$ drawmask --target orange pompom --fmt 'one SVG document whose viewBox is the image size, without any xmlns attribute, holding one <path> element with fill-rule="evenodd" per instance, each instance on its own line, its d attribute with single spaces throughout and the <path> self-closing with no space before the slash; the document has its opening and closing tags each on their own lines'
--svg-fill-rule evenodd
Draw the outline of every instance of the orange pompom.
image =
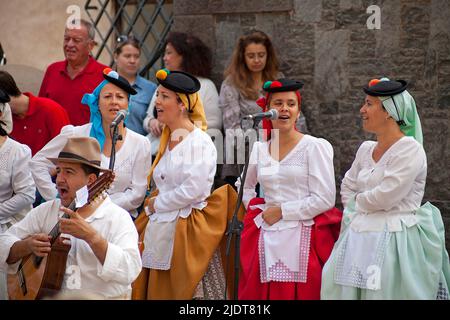
<svg viewBox="0 0 450 320">
<path fill-rule="evenodd" d="M 110 71 L 111 73 L 112 69 L 110 68 L 105 68 L 103 71 L 104 74 L 108 75 Z"/>
<path fill-rule="evenodd" d="M 369 86 L 370 87 L 379 83 L 381 81 L 378 79 L 372 79 L 371 81 L 370 79 Z"/>
<path fill-rule="evenodd" d="M 167 77 L 169 73 L 167 69 L 161 69 L 156 73 L 156 77 L 160 80 L 165 80 Z"/>
</svg>

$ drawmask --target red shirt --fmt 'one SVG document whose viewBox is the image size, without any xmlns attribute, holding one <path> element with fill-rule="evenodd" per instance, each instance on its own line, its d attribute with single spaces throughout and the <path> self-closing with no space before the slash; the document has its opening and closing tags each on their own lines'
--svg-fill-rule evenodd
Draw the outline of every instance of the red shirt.
<svg viewBox="0 0 450 320">
<path fill-rule="evenodd" d="M 43 147 L 53 138 L 60 133 L 62 127 L 69 124 L 69 119 L 66 111 L 57 103 L 50 99 L 34 96 L 30 93 L 27 92 L 23 94 L 29 97 L 29 108 L 24 118 L 19 118 L 17 115 L 13 114 L 13 130 L 10 135 L 15 140 L 30 147 L 33 156 Z"/>
<path fill-rule="evenodd" d="M 89 56 L 89 61 L 85 68 L 72 80 L 67 71 L 67 60 L 56 62 L 50 65 L 47 69 L 43 79 L 39 93 L 39 97 L 47 97 L 59 103 L 68 112 L 70 123 L 76 126 L 82 125 L 88 123 L 90 119 L 90 115 L 89 106 L 81 104 L 82 97 L 86 93 L 90 93 L 96 88 L 98 84 L 104 80 L 103 75 L 103 70 L 106 66 L 98 62 L 93 58 Z"/>
</svg>

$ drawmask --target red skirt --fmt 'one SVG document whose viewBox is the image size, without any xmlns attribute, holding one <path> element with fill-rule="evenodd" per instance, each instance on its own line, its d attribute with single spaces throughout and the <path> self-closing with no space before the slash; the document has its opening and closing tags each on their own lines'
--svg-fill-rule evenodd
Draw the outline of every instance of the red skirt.
<svg viewBox="0 0 450 320">
<path fill-rule="evenodd" d="M 254 198 L 249 203 L 247 212 L 244 219 L 244 228 L 241 237 L 241 247 L 240 254 L 241 272 L 239 282 L 239 286 L 238 299 L 243 300 L 319 300 L 320 296 L 322 269 L 325 263 L 330 255 L 334 245 L 339 236 L 342 213 L 339 209 L 333 208 L 319 215 L 314 218 L 314 224 L 311 228 L 310 249 L 307 272 L 307 282 L 278 282 L 272 281 L 265 283 L 261 283 L 260 278 L 260 266 L 258 252 L 258 243 L 260 232 L 253 220 L 261 211 L 257 208 L 251 211 L 250 206 L 266 203 L 263 198 Z"/>
</svg>

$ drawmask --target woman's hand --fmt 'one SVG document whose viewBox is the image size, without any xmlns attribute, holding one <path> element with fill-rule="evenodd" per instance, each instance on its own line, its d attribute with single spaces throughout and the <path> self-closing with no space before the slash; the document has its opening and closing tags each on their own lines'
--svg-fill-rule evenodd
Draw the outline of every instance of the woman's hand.
<svg viewBox="0 0 450 320">
<path fill-rule="evenodd" d="M 265 222 L 269 225 L 272 225 L 282 219 L 282 212 L 280 207 L 270 207 L 268 208 L 262 212 L 262 217 Z"/>
<path fill-rule="evenodd" d="M 151 214 L 155 213 L 154 203 L 156 198 L 157 197 L 151 197 L 148 203 L 148 210 Z"/>
<path fill-rule="evenodd" d="M 159 120 L 152 118 L 149 122 L 149 126 L 150 132 L 153 136 L 158 137 L 160 136 L 162 132 L 163 124 L 158 121 Z"/>
</svg>

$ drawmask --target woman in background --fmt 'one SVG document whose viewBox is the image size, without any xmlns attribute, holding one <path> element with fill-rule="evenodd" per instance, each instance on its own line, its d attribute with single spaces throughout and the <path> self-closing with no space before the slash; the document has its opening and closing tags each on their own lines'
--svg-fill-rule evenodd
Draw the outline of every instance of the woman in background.
<svg viewBox="0 0 450 320">
<path fill-rule="evenodd" d="M 260 112 L 260 108 L 255 101 L 265 95 L 262 89 L 264 82 L 274 79 L 283 78 L 279 70 L 279 62 L 270 38 L 262 31 L 255 30 L 240 37 L 234 49 L 230 63 L 224 73 L 225 79 L 221 86 L 219 98 L 219 106 L 222 111 L 223 117 L 223 125 L 226 137 L 225 148 L 224 164 L 221 175 L 224 180 L 233 186 L 240 173 L 240 169 L 236 158 L 233 159 L 233 154 L 243 154 L 244 150 L 241 146 L 235 146 L 233 141 L 234 131 L 238 129 L 245 131 L 252 128 L 252 122 L 248 120 L 243 120 L 241 125 L 241 117 Z M 306 126 L 302 125 L 304 118 L 300 117 L 297 126 L 302 132 L 306 132 Z"/>
<path fill-rule="evenodd" d="M 222 113 L 218 106 L 218 93 L 215 85 L 210 79 L 212 68 L 212 54 L 210 48 L 205 45 L 199 38 L 189 34 L 180 32 L 170 32 L 166 41 L 164 57 L 163 57 L 165 68 L 171 71 L 183 71 L 193 75 L 200 81 L 200 88 L 198 93 L 202 101 L 206 118 L 208 129 L 212 134 L 216 134 L 211 130 L 222 130 Z M 163 124 L 157 118 L 155 111 L 155 104 L 156 96 L 154 95 L 147 111 L 147 115 L 143 123 L 144 129 L 149 133 L 148 136 L 152 144 L 152 155 L 156 155 L 159 147 L 159 140 L 162 132 Z"/>
<path fill-rule="evenodd" d="M 143 127 L 143 121 L 146 116 L 148 106 L 156 90 L 156 84 L 140 76 L 138 73 L 140 65 L 141 47 L 138 41 L 134 37 L 122 35 L 118 39 L 118 44 L 114 52 L 114 59 L 117 72 L 129 82 L 133 89 L 135 89 L 137 93 L 131 96 L 129 102 L 128 115 L 125 121 L 126 127 L 142 135 L 147 135 L 147 131 Z"/>
</svg>

